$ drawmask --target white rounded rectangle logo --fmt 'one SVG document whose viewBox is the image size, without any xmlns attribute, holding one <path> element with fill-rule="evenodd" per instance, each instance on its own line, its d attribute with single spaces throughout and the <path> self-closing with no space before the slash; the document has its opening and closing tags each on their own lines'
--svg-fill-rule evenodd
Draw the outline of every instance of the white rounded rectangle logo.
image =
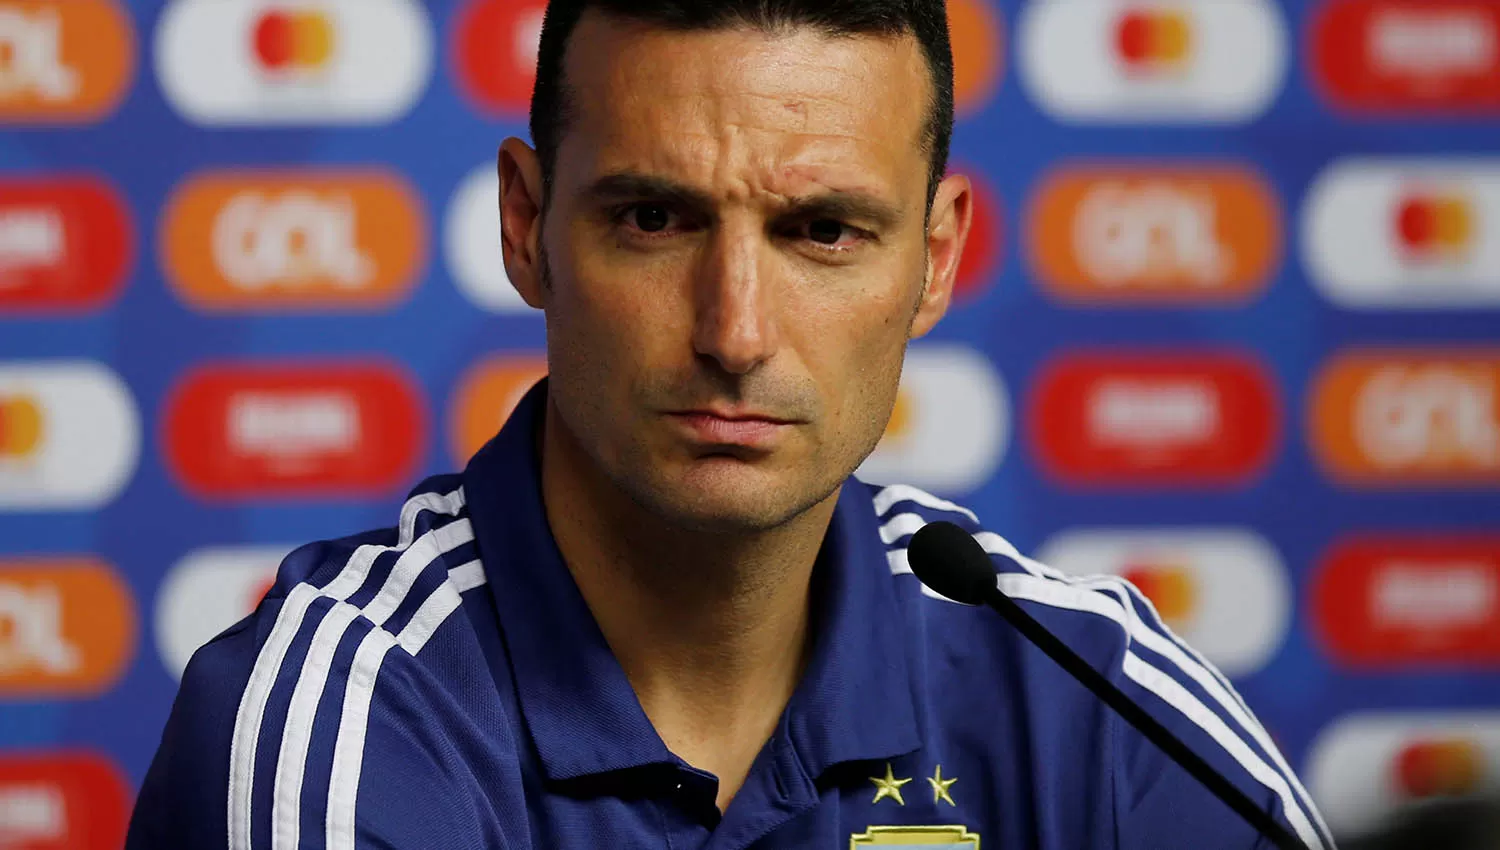
<svg viewBox="0 0 1500 850">
<path fill-rule="evenodd" d="M 896 404 L 881 441 L 857 471 L 860 478 L 876 483 L 907 483 L 945 495 L 963 494 L 986 483 L 1001 461 L 1010 432 L 1010 404 L 1003 381 L 988 359 L 971 348 L 951 345 L 912 346 L 907 353 Z"/>
<path fill-rule="evenodd" d="M 1309 190 L 1302 221 L 1304 262 L 1315 285 L 1334 303 L 1352 309 L 1500 307 L 1500 159 L 1359 159 L 1338 160 L 1320 175 Z"/>
<path fill-rule="evenodd" d="M 172 676 L 179 679 L 193 653 L 220 633 L 252 612 L 273 583 L 280 564 L 293 546 L 232 546 L 196 550 L 183 557 L 167 573 L 157 595 L 154 624 L 155 639 L 163 664 Z"/>
<path fill-rule="evenodd" d="M 223 2 L 219 0 L 176 0 L 163 12 L 155 36 L 155 66 L 160 85 L 169 102 L 188 120 L 203 125 L 278 125 L 376 124 L 393 121 L 406 113 L 425 90 L 433 65 L 433 33 L 425 10 L 413 0 L 294 0 L 290 2 Z"/>
<path fill-rule="evenodd" d="M 1043 110 L 1064 122 L 1225 124 L 1247 122 L 1262 114 L 1280 90 L 1287 70 L 1287 34 L 1277 5 L 1267 0 L 1216 0 L 1212 2 L 1127 3 L 1120 0 L 1033 0 L 1023 8 L 1018 29 L 1018 59 L 1023 85 Z"/>
<path fill-rule="evenodd" d="M 1039 552 L 1038 560 L 1071 575 L 1108 575 L 1126 578 L 1150 600 L 1164 622 L 1228 676 L 1245 676 L 1262 668 L 1282 645 L 1290 620 L 1292 595 L 1285 568 L 1272 545 L 1258 534 L 1238 528 L 1152 528 L 1148 529 L 1081 529 L 1064 532 L 1049 540 Z"/>
<path fill-rule="evenodd" d="M 113 371 L 93 361 L 0 361 L 0 510 L 81 510 L 97 508 L 113 500 L 129 481 L 137 466 L 140 449 L 140 422 L 136 406 L 125 384 Z"/>
<path fill-rule="evenodd" d="M 1429 799 L 1494 793 L 1500 789 L 1500 714 L 1492 712 L 1353 714 L 1340 719 L 1323 731 L 1311 746 L 1306 773 L 1309 789 L 1335 834 L 1352 835 L 1374 828 L 1399 809 Z"/>
</svg>

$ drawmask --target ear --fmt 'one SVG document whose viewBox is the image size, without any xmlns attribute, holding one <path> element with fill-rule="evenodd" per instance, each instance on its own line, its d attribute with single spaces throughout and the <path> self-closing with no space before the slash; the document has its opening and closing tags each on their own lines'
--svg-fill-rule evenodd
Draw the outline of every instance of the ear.
<svg viewBox="0 0 1500 850">
<path fill-rule="evenodd" d="M 501 221 L 501 237 L 505 270 L 511 284 L 530 307 L 541 309 L 544 305 L 540 255 L 543 196 L 540 162 L 537 153 L 521 139 L 510 137 L 503 142 L 497 154 L 497 167 L 500 185 L 498 201 Z"/>
<path fill-rule="evenodd" d="M 936 191 L 928 224 L 927 240 L 928 256 L 926 287 L 912 324 L 911 338 L 915 339 L 928 333 L 945 314 L 950 302 L 960 262 L 971 224 L 973 208 L 973 193 L 971 184 L 967 176 L 954 174 L 943 178 Z"/>
</svg>

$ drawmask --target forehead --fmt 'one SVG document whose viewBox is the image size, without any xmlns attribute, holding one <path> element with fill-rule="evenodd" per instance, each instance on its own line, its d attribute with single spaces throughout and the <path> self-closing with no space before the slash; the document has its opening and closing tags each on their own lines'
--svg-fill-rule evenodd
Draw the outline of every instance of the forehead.
<svg viewBox="0 0 1500 850">
<path fill-rule="evenodd" d="M 673 31 L 590 13 L 584 15 L 570 40 L 565 63 L 571 110 L 559 157 L 559 180 L 624 169 L 685 179 L 707 188 L 799 194 L 821 187 L 901 194 L 918 184 L 925 190 L 928 156 L 923 140 L 932 86 L 919 46 L 912 37 L 830 36 L 806 26 L 769 33 L 749 26 L 707 31 Z"/>
</svg>

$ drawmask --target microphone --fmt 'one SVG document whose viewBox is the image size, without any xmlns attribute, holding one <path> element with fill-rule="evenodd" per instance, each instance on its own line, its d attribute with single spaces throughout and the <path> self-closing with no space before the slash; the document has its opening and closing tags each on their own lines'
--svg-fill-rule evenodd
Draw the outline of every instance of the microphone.
<svg viewBox="0 0 1500 850">
<path fill-rule="evenodd" d="M 930 589 L 952 600 L 969 605 L 990 605 L 1023 635 L 1216 796 L 1282 850 L 1308 850 L 1307 846 L 1285 826 L 1278 822 L 1067 645 L 1039 623 L 998 587 L 996 571 L 989 555 L 969 533 L 951 522 L 939 521 L 922 526 L 908 543 L 908 561 L 917 578 Z"/>
</svg>

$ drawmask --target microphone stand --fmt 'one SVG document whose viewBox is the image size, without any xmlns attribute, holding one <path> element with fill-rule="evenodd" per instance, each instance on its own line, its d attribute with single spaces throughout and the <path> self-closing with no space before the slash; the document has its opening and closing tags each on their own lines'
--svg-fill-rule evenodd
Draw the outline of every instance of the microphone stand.
<svg viewBox="0 0 1500 850">
<path fill-rule="evenodd" d="M 1288 829 L 1272 817 L 1100 673 L 1091 665 L 1032 617 L 1016 602 L 994 585 L 989 585 L 983 599 L 1029 640 L 1215 795 L 1282 850 L 1308 850 L 1307 846 Z"/>
</svg>

